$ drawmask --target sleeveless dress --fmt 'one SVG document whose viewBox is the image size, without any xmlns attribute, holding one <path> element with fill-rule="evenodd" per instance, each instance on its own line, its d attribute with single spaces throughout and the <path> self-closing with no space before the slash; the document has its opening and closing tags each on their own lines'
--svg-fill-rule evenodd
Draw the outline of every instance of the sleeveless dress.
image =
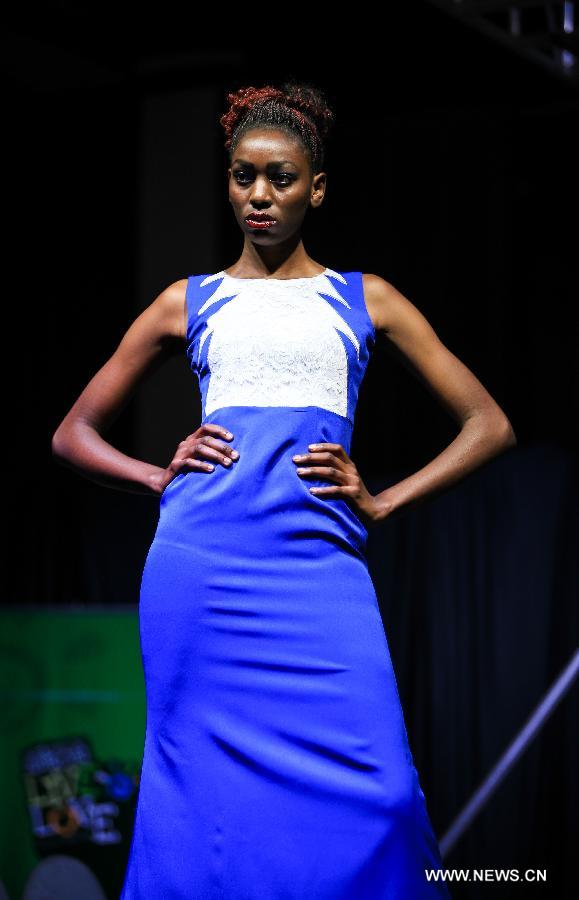
<svg viewBox="0 0 579 900">
<path fill-rule="evenodd" d="M 186 295 L 188 321 L 186 353 L 201 390 L 202 420 L 226 427 L 240 456 L 227 468 L 217 462 L 213 471 L 188 471 L 176 475 L 161 495 L 158 525 L 143 569 L 139 608 L 140 636 L 147 702 L 147 722 L 137 810 L 121 900 L 423 900 L 451 896 L 444 882 L 429 873 L 443 867 L 409 744 L 386 636 L 365 555 L 368 532 L 345 499 L 312 494 L 308 488 L 331 481 L 297 475 L 293 454 L 308 453 L 309 443 L 337 442 L 349 453 L 358 393 L 376 337 L 364 300 L 362 273 L 326 270 L 313 277 L 286 279 L 242 279 L 220 273 L 188 277 Z"/>
</svg>

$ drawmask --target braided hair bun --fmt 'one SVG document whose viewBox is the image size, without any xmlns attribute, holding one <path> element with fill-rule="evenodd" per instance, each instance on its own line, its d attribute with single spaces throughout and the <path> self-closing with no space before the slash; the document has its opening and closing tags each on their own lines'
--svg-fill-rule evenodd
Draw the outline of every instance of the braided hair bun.
<svg viewBox="0 0 579 900">
<path fill-rule="evenodd" d="M 268 85 L 258 88 L 249 85 L 227 94 L 228 109 L 219 119 L 225 133 L 225 146 L 231 158 L 240 137 L 252 127 L 270 127 L 285 130 L 299 137 L 309 154 L 313 172 L 319 172 L 323 167 L 326 139 L 335 118 L 321 90 L 309 84 L 287 81 L 279 87 Z"/>
</svg>

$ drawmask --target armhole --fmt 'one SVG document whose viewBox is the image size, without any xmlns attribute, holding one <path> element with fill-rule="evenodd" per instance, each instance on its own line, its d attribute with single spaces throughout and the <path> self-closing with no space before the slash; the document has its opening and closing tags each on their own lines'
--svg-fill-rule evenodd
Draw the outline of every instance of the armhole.
<svg viewBox="0 0 579 900">
<path fill-rule="evenodd" d="M 187 321 L 186 330 L 186 352 L 191 368 L 196 372 L 197 364 L 195 355 L 198 342 L 200 322 L 199 315 L 199 309 L 204 303 L 203 295 L 200 285 L 208 276 L 204 274 L 199 275 L 188 275 L 185 296 L 186 317 Z"/>
<path fill-rule="evenodd" d="M 188 275 L 185 293 L 185 323 L 186 327 L 185 332 L 185 341 L 187 346 L 189 345 L 191 337 L 191 299 L 190 295 L 191 291 L 191 284 L 192 278 Z"/>
<path fill-rule="evenodd" d="M 359 272 L 360 280 L 360 294 L 362 311 L 365 315 L 367 322 L 367 324 L 371 331 L 373 341 L 376 341 L 377 330 L 370 315 L 365 296 L 363 274 L 365 273 Z"/>
</svg>

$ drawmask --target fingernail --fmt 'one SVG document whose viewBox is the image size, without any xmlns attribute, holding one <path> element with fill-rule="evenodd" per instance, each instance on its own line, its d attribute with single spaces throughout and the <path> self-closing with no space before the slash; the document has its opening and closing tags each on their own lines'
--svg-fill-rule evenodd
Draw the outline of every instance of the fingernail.
<svg viewBox="0 0 579 900">
<path fill-rule="evenodd" d="M 232 457 L 237 458 L 239 455 L 238 451 L 234 450 L 232 452 Z"/>
</svg>

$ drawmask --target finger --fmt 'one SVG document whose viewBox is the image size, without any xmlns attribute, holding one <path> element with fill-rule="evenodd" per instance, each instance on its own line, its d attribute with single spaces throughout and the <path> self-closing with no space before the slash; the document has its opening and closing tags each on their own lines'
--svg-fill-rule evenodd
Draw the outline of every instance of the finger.
<svg viewBox="0 0 579 900">
<path fill-rule="evenodd" d="M 330 485 L 321 487 L 314 486 L 310 487 L 309 491 L 316 494 L 327 494 L 337 496 L 344 496 L 343 490 L 343 486 L 339 485 Z"/>
<path fill-rule="evenodd" d="M 316 443 L 308 445 L 308 450 L 315 451 L 325 451 L 337 454 L 343 459 L 347 459 L 348 457 L 342 445 L 337 443 L 323 442 L 325 443 Z"/>
<path fill-rule="evenodd" d="M 355 495 L 355 488 L 348 484 L 334 484 L 336 485 L 313 486 L 308 490 L 318 493 L 329 493 L 333 495 L 342 497 L 345 501 L 354 501 Z"/>
<path fill-rule="evenodd" d="M 224 443 L 216 438 L 209 436 L 198 439 L 197 446 L 209 446 L 219 451 L 224 455 L 233 459 L 237 458 L 239 454 L 237 450 L 229 445 Z"/>
<path fill-rule="evenodd" d="M 328 478 L 333 480 L 340 484 L 347 484 L 348 474 L 333 466 L 313 466 L 303 469 L 299 468 L 295 471 L 303 478 L 313 477 Z"/>
<path fill-rule="evenodd" d="M 215 423 L 207 423 L 202 425 L 194 432 L 188 435 L 184 440 L 180 442 L 179 446 L 186 445 L 190 446 L 192 442 L 199 440 L 200 436 L 213 435 L 216 437 L 220 437 L 224 440 L 230 440 L 233 438 L 233 434 L 226 429 L 226 428 Z"/>
<path fill-rule="evenodd" d="M 180 469 L 183 469 L 187 471 L 191 470 L 202 471 L 213 471 L 215 467 L 213 464 L 205 460 L 188 457 L 181 462 Z"/>
<path fill-rule="evenodd" d="M 340 457 L 330 452 L 320 452 L 318 453 L 312 453 L 293 456 L 293 460 L 296 464 L 301 466 L 307 464 L 325 462 L 337 466 L 345 471 L 350 460 L 345 461 Z"/>
<path fill-rule="evenodd" d="M 226 440 L 230 440 L 233 438 L 233 434 L 226 428 L 215 423 L 205 423 L 200 426 L 199 431 L 220 437 Z"/>
<path fill-rule="evenodd" d="M 195 458 L 207 458 L 230 468 L 234 458 L 238 457 L 238 453 L 231 448 L 223 445 L 211 438 L 206 439 L 198 441 L 193 453 Z"/>
</svg>

